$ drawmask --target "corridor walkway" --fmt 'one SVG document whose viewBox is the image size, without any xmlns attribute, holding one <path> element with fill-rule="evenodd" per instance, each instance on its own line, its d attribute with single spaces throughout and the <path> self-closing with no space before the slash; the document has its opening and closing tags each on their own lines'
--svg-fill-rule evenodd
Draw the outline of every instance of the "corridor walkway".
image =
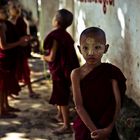
<svg viewBox="0 0 140 140">
<path fill-rule="evenodd" d="M 0 119 L 0 140 L 72 140 L 72 134 L 67 134 L 59 136 L 56 136 L 51 133 L 52 130 L 59 127 L 61 124 L 56 123 L 52 121 L 51 117 L 55 115 L 56 112 L 54 107 L 48 104 L 51 88 L 51 81 L 45 77 L 44 79 L 44 75 L 43 68 L 44 70 L 43 61 L 39 58 L 35 58 L 37 59 L 31 58 L 29 63 L 32 71 L 31 74 L 33 84 L 32 84 L 34 91 L 40 95 L 40 99 L 32 99 L 28 97 L 27 87 L 23 85 L 22 86 L 22 91 L 20 92 L 19 99 L 13 100 L 15 99 L 9 99 L 11 105 L 21 110 L 21 112 L 18 112 L 18 117 L 14 119 Z"/>
</svg>

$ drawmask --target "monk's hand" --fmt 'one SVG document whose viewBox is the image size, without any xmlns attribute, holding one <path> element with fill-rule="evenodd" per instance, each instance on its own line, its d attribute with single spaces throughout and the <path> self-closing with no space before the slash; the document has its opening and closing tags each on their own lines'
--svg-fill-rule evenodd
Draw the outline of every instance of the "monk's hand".
<svg viewBox="0 0 140 140">
<path fill-rule="evenodd" d="M 98 138 L 96 131 L 93 131 L 89 134 L 91 134 L 91 138 L 95 140 L 96 140 L 97 136 Z"/>
<path fill-rule="evenodd" d="M 109 140 L 110 132 L 111 131 L 107 128 L 103 128 L 105 129 L 98 129 L 92 132 L 91 133 L 91 138 L 94 140 Z"/>
<path fill-rule="evenodd" d="M 28 44 L 32 38 L 30 35 L 26 35 L 26 36 L 21 37 L 19 41 L 20 46 L 24 46 L 23 47 L 28 45 Z"/>
</svg>

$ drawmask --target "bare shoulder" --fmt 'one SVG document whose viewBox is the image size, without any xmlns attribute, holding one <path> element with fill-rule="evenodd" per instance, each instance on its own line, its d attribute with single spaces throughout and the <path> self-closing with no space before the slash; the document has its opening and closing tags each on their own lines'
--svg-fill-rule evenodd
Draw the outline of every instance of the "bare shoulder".
<svg viewBox="0 0 140 140">
<path fill-rule="evenodd" d="M 77 68 L 73 70 L 72 69 L 71 76 L 72 80 L 74 78 L 75 79 L 76 78 L 80 79 L 80 77 L 81 67 L 80 67 L 78 68 Z"/>
</svg>

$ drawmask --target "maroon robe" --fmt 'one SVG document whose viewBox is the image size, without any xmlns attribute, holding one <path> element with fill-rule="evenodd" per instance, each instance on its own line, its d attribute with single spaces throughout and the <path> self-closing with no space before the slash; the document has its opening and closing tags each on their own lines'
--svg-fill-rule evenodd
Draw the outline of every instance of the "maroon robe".
<svg viewBox="0 0 140 140">
<path fill-rule="evenodd" d="M 20 85 L 19 87 L 18 82 L 15 75 L 16 67 L 17 54 L 17 50 L 18 48 L 16 47 L 11 49 L 5 50 L 0 49 L 0 92 L 3 93 L 7 93 L 14 94 L 18 95 L 18 93 L 20 90 Z M 9 21 L 6 21 L 4 22 L 6 26 L 6 42 L 8 43 L 12 43 L 18 41 L 19 38 L 18 37 L 16 33 L 16 31 L 14 27 Z"/>
<path fill-rule="evenodd" d="M 124 76 L 120 70 L 116 67 L 113 65 L 106 63 L 102 63 L 102 64 L 94 69 L 86 76 L 82 79 L 80 84 L 81 90 L 81 94 L 83 101 L 84 108 L 85 108 L 91 119 L 93 121 L 97 128 L 104 128 L 108 126 L 113 120 L 113 118 L 115 111 L 115 100 L 113 92 L 111 79 L 113 79 L 117 80 L 121 95 L 121 99 L 123 103 L 123 98 L 125 94 L 126 87 L 125 82 L 126 80 Z M 90 137 L 90 132 L 88 129 L 81 120 L 80 117 L 76 117 L 78 118 L 74 121 L 74 127 L 73 125 L 75 132 L 75 140 L 92 140 Z M 116 130 L 114 128 L 111 135 L 109 140 L 119 140 Z"/>
<path fill-rule="evenodd" d="M 52 95 L 50 101 L 51 104 L 63 105 L 67 105 L 69 100 L 70 92 L 70 85 L 71 83 L 70 78 L 70 74 L 73 69 L 77 67 L 79 67 L 79 63 L 74 46 L 74 42 L 72 38 L 69 33 L 65 30 L 61 28 L 54 30 L 48 34 L 44 41 L 44 45 L 45 55 L 48 55 L 50 52 L 52 46 L 53 40 L 56 40 L 58 42 L 58 46 L 55 60 L 52 62 L 48 62 L 49 69 L 52 75 L 53 85 L 53 90 Z"/>
<path fill-rule="evenodd" d="M 17 62 L 16 73 L 18 80 L 25 83 L 26 84 L 28 84 L 30 81 L 30 69 L 28 63 L 28 56 L 30 55 L 31 47 L 32 46 L 28 45 L 24 47 L 21 46 L 21 48 L 20 46 L 17 53 L 18 57 Z M 19 17 L 17 20 L 16 24 L 14 25 L 19 38 L 24 36 L 27 35 L 27 26 L 23 18 L 24 17 Z"/>
</svg>

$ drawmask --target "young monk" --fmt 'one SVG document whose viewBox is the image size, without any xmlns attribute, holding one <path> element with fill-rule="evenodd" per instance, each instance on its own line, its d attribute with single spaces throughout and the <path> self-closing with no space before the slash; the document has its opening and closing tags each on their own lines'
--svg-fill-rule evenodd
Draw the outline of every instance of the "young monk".
<svg viewBox="0 0 140 140">
<path fill-rule="evenodd" d="M 12 24 L 8 21 L 5 19 L 7 18 L 6 9 L 4 5 L 0 5 L 0 118 L 12 118 L 16 117 L 16 114 L 10 113 L 12 111 L 19 111 L 19 110 L 10 106 L 8 102 L 8 95 L 13 94 L 19 95 L 18 94 L 19 90 L 20 92 L 20 86 L 19 88 L 18 82 L 16 78 L 15 71 L 16 67 L 17 51 L 18 46 L 21 45 L 23 45 L 19 47 L 26 45 L 30 38 L 29 36 L 25 36 L 19 39 L 16 34 L 15 29 Z"/>
<path fill-rule="evenodd" d="M 113 65 L 108 63 L 102 63 L 101 61 L 103 54 L 107 52 L 109 46 L 106 42 L 106 37 L 104 32 L 102 29 L 95 27 L 89 27 L 82 32 L 80 38 L 80 44 L 79 48 L 81 53 L 85 59 L 86 63 L 80 67 L 73 70 L 71 74 L 72 85 L 73 95 L 74 101 L 78 115 L 73 125 L 75 134 L 75 140 L 93 140 L 91 139 L 98 140 L 119 140 L 115 127 L 115 123 L 117 118 L 118 118 L 121 107 L 121 105 L 126 88 L 125 82 L 126 80 L 120 69 Z"/>
<path fill-rule="evenodd" d="M 71 132 L 70 128 L 69 113 L 69 109 L 68 104 L 69 106 L 70 91 L 70 87 L 71 83 L 70 78 L 70 74 L 73 68 L 79 67 L 79 63 L 74 47 L 74 42 L 72 38 L 68 32 L 65 30 L 72 24 L 73 18 L 73 14 L 69 11 L 65 9 L 61 9 L 56 12 L 56 14 L 52 21 L 53 29 L 47 36 L 45 39 L 44 44 L 44 48 L 46 53 L 44 57 L 44 60 L 48 62 L 49 68 L 52 75 L 53 84 L 53 88 L 52 95 L 50 99 L 50 104 L 57 105 L 62 116 L 63 124 L 64 122 L 63 126 L 58 129 L 54 131 L 54 134 L 61 134 Z"/>
<path fill-rule="evenodd" d="M 22 82 L 27 85 L 29 93 L 29 97 L 33 98 L 37 98 L 40 96 L 34 92 L 32 88 L 30 76 L 30 70 L 28 62 L 28 58 L 30 53 L 31 46 L 28 44 L 26 47 L 18 49 L 17 55 L 18 55 L 17 63 L 17 67 L 16 74 L 19 81 L 20 82 Z M 18 37 L 21 37 L 27 35 L 27 26 L 26 22 L 25 22 L 23 17 L 21 15 L 21 5 L 19 3 L 13 2 L 11 2 L 13 1 L 9 2 L 8 6 L 9 16 L 9 20 L 15 27 Z"/>
</svg>

